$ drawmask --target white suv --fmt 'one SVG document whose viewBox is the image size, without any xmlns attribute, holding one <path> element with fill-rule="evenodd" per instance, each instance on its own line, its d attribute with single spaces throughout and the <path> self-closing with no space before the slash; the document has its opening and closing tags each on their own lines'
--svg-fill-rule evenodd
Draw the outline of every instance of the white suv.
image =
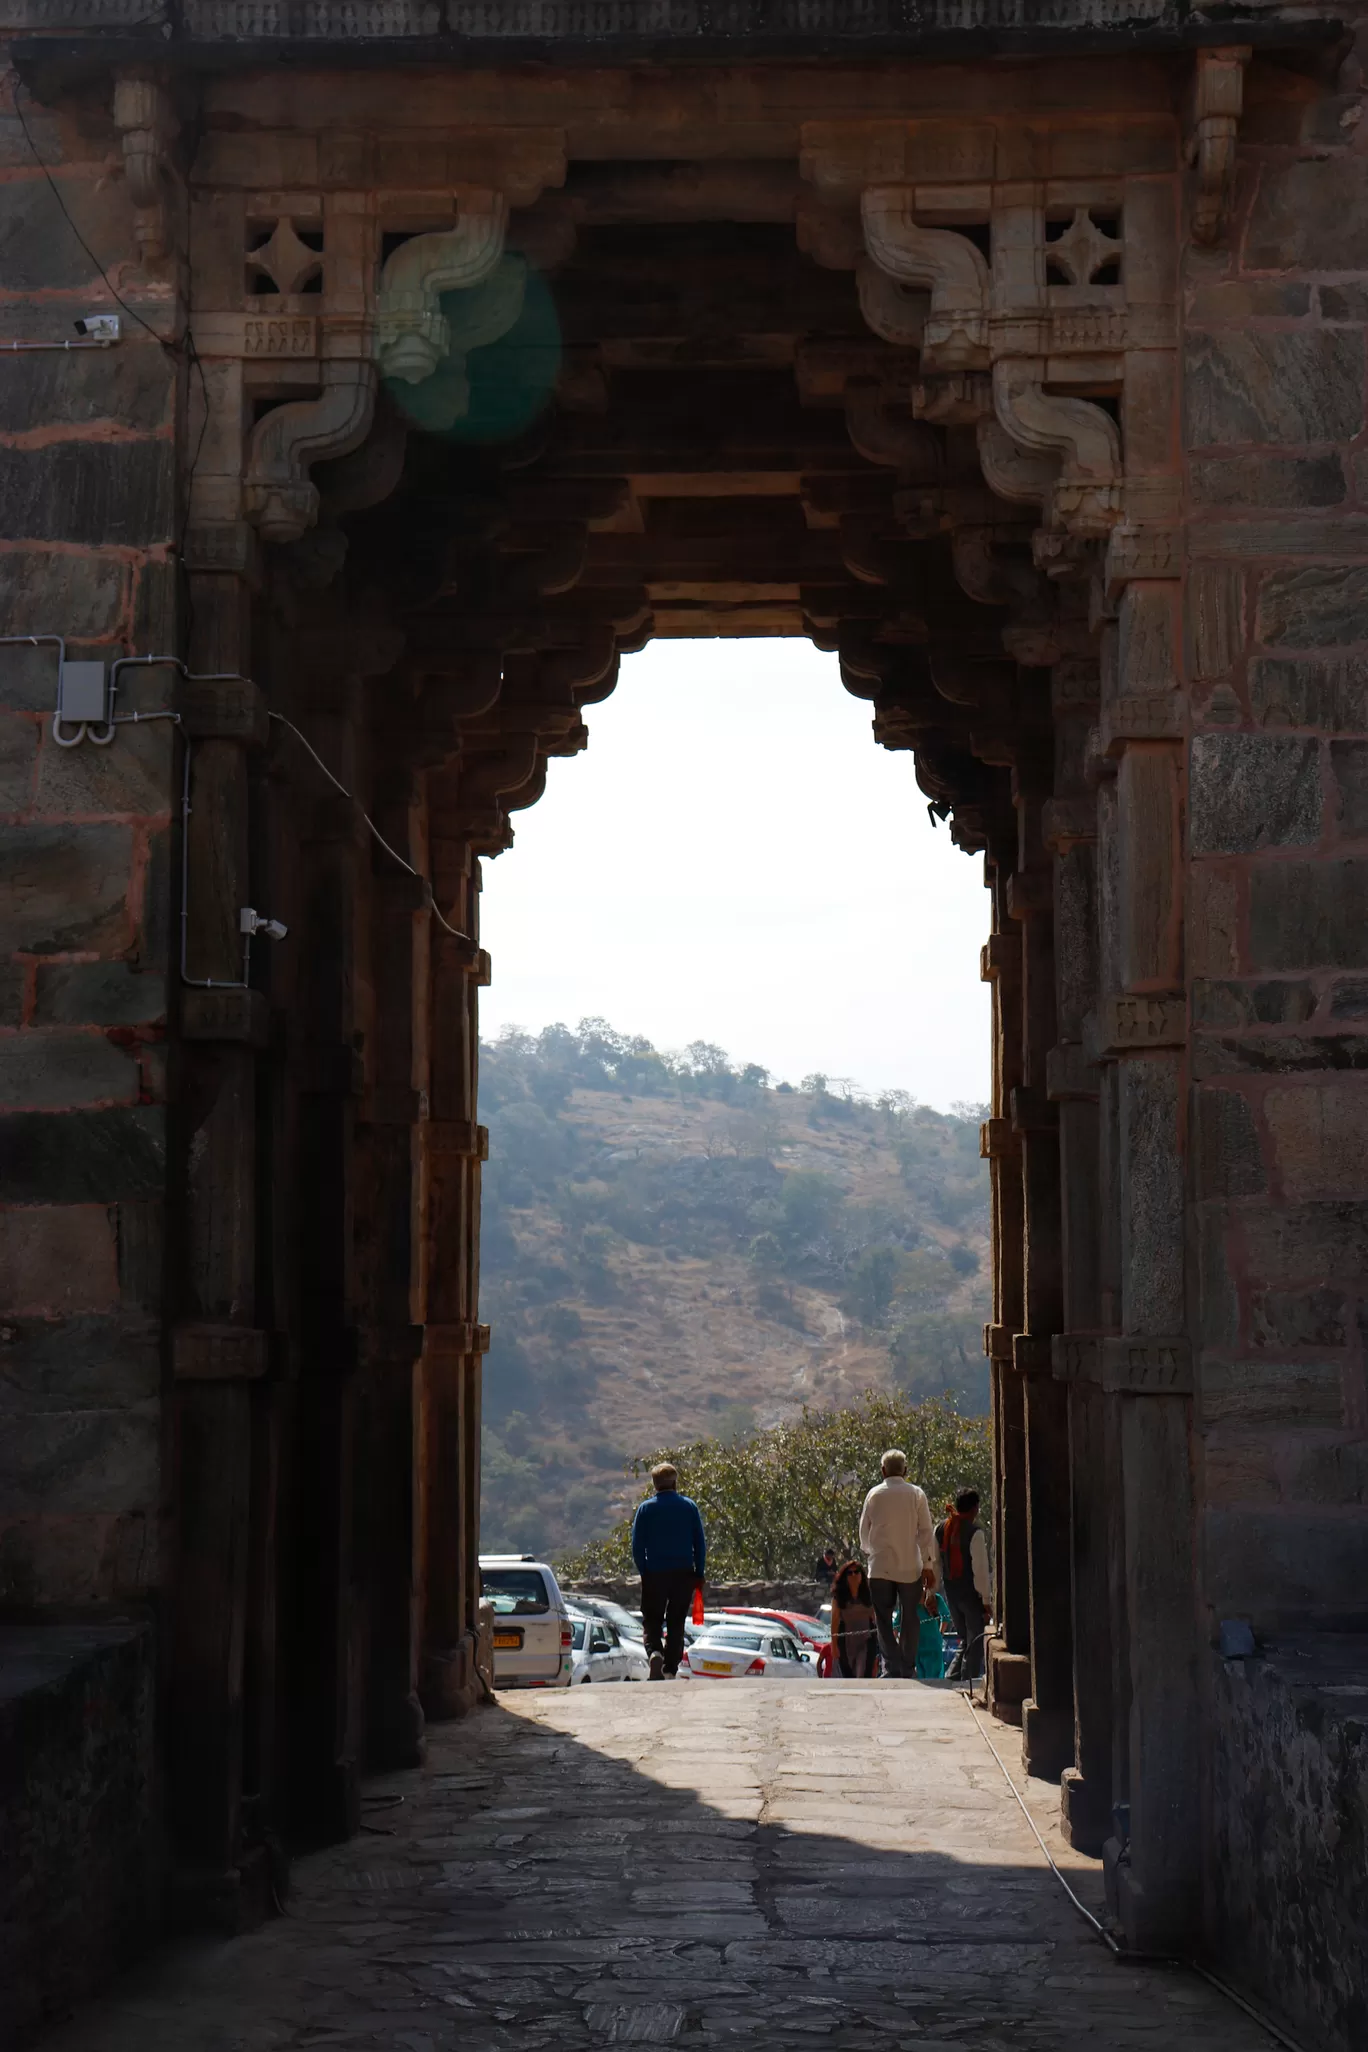
<svg viewBox="0 0 1368 2052">
<path fill-rule="evenodd" d="M 529 1556 L 480 1555 L 481 1596 L 493 1604 L 494 1679 L 497 1687 L 569 1686 L 572 1678 L 572 1628 L 569 1610 L 551 1567 Z"/>
</svg>

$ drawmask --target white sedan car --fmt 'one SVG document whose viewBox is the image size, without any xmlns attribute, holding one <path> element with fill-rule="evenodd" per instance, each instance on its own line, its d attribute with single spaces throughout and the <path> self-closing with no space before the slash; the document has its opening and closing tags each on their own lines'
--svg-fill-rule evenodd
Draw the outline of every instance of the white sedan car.
<svg viewBox="0 0 1368 2052">
<path fill-rule="evenodd" d="M 610 1681 L 641 1681 L 649 1678 L 649 1663 L 643 1649 L 621 1635 L 613 1624 L 601 1618 L 571 1610 L 571 1685 Z"/>
<path fill-rule="evenodd" d="M 700 1636 L 687 1646 L 679 1672 L 680 1678 L 715 1678 L 760 1677 L 785 1680 L 815 1680 L 817 1669 L 792 1635 L 779 1628 L 757 1623 L 753 1628 L 736 1622 L 706 1626 Z"/>
</svg>

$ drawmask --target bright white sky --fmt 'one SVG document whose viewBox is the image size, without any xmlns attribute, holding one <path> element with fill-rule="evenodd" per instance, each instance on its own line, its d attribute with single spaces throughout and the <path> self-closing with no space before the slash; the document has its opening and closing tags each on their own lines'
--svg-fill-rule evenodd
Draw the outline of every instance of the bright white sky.
<svg viewBox="0 0 1368 2052">
<path fill-rule="evenodd" d="M 977 967 L 990 916 L 980 861 L 955 850 L 944 825 L 932 829 L 909 754 L 877 748 L 870 732 L 872 708 L 841 688 L 836 661 L 804 640 L 663 641 L 625 659 L 614 696 L 585 712 L 591 738 L 586 754 L 551 763 L 546 793 L 534 808 L 514 814 L 515 848 L 485 865 L 481 940 L 494 957 L 493 986 L 481 998 L 482 1034 L 597 1015 L 666 1049 L 705 1039 L 792 1082 L 815 1070 L 871 1089 L 902 1088 L 938 1108 L 989 1094 L 989 1001 Z"/>
</svg>

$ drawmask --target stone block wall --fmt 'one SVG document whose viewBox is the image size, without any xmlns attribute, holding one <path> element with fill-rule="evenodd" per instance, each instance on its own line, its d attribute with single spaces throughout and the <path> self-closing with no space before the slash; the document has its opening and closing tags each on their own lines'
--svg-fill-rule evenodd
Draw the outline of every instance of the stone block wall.
<svg viewBox="0 0 1368 2052">
<path fill-rule="evenodd" d="M 1261 1633 L 1310 1622 L 1343 1626 L 1368 1620 L 1368 1419 L 1363 1348 L 1368 1324 L 1368 509 L 1365 324 L 1368 320 L 1368 168 L 1357 56 L 1350 56 L 1331 91 L 1308 75 L 1255 60 L 1249 69 L 1233 228 L 1227 249 L 1189 252 L 1186 280 L 1184 417 L 1191 512 L 1187 652 L 1193 723 L 1189 762 L 1187 960 L 1192 1046 L 1189 1134 L 1199 1275 L 1197 1405 L 1201 1565 L 1207 1618 L 1244 1617 Z"/>
<path fill-rule="evenodd" d="M 1368 1866 L 1368 1638 L 1356 1634 L 1302 1635 L 1282 1640 L 1263 1657 L 1246 1661 L 1212 1659 L 1214 1754 L 1212 1783 L 1213 1933 L 1224 1962 L 1308 2043 L 1353 2049 L 1368 2042 L 1368 1976 L 1362 1939 L 1363 1885 Z"/>
<path fill-rule="evenodd" d="M 0 648 L 0 1344 L 0 1617 L 52 1617 L 145 1598 L 157 1586 L 162 1475 L 161 1255 L 166 1165 L 166 1064 L 176 738 L 170 723 L 120 727 L 111 746 L 58 747 L 53 733 L 58 651 L 48 646 Z M 110 349 L 36 350 L 0 356 L 0 635 L 61 634 L 69 656 L 102 659 L 176 647 L 176 358 L 125 310 L 122 339 Z M 75 340 L 74 322 L 87 312 L 120 312 L 105 276 L 152 327 L 169 331 L 171 284 L 141 272 L 118 132 L 89 105 L 59 113 L 34 102 L 10 75 L 0 111 L 0 206 L 7 226 L 0 289 L 0 344 Z M 172 672 L 137 673 L 120 696 L 119 713 L 170 704 Z"/>
<path fill-rule="evenodd" d="M 152 1636 L 147 1627 L 0 1627 L 0 2044 L 16 2049 L 118 1969 L 157 1926 L 162 1863 L 154 1741 L 155 1684 Z"/>
</svg>

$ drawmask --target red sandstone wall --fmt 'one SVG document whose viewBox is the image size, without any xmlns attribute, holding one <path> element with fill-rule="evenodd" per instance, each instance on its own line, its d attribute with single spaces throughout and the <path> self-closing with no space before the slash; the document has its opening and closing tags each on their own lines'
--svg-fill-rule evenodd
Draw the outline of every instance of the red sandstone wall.
<svg viewBox="0 0 1368 2052">
<path fill-rule="evenodd" d="M 160 1260 L 166 1148 L 165 1038 L 170 940 L 174 728 L 167 724 L 122 729 L 112 747 L 57 748 L 51 732 L 57 661 L 55 649 L 0 649 L 0 1605 L 13 1616 L 41 1606 L 82 1607 L 140 1596 L 156 1580 L 161 1460 Z M 125 314 L 123 340 L 111 350 L 0 355 L 0 633 L 61 632 L 77 657 L 174 647 L 176 360 Z M 117 308 L 36 162 L 14 107 L 11 75 L 0 103 L 0 342 L 68 338 L 80 314 Z M 117 134 L 88 113 L 55 115 L 22 95 L 22 115 L 85 241 L 132 305 L 163 322 L 168 298 L 139 274 Z M 168 703 L 170 675 L 145 676 L 120 709 Z"/>
</svg>

